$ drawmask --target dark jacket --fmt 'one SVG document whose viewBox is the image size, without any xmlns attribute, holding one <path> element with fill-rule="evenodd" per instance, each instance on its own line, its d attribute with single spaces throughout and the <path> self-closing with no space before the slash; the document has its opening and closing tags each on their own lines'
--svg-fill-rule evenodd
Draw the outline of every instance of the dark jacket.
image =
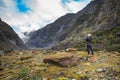
<svg viewBox="0 0 120 80">
<path fill-rule="evenodd" d="M 92 37 L 90 36 L 89 35 L 86 39 L 87 45 L 91 45 Z"/>
</svg>

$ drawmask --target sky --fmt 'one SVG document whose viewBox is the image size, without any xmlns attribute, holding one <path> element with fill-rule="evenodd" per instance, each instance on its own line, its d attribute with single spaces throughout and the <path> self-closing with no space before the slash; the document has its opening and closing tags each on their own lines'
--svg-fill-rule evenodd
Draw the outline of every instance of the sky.
<svg viewBox="0 0 120 80">
<path fill-rule="evenodd" d="M 23 32 L 28 32 L 36 30 L 41 28 L 48 24 L 53 22 L 60 17 L 68 13 L 76 13 L 82 9 L 89 3 L 90 3 L 91 0 L 0 0 L 0 18 L 5 22 L 9 24 L 22 39 L 26 36 L 23 35 Z"/>
</svg>

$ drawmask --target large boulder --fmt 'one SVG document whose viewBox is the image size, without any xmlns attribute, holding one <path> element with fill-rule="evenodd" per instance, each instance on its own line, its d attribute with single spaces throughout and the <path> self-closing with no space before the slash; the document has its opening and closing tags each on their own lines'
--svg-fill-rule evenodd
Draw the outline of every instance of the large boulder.
<svg viewBox="0 0 120 80">
<path fill-rule="evenodd" d="M 66 67 L 69 66 L 73 66 L 77 65 L 77 63 L 79 59 L 80 58 L 74 55 L 76 54 L 74 54 L 63 52 L 55 54 L 49 54 L 44 57 L 44 63 L 48 63 L 53 64 L 60 66 Z"/>
</svg>

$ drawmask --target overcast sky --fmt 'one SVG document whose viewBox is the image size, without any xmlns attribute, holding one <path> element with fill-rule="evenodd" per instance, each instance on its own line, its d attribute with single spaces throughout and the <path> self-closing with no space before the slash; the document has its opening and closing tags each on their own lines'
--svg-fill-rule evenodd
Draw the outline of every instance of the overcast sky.
<svg viewBox="0 0 120 80">
<path fill-rule="evenodd" d="M 0 18 L 7 23 L 16 31 L 18 35 L 22 38 L 25 37 L 22 34 L 22 32 L 27 32 L 25 31 L 29 32 L 33 30 L 36 30 L 43 27 L 48 24 L 54 21 L 60 17 L 61 16 L 65 15 L 67 13 L 76 13 L 86 6 L 91 0 L 0 0 Z"/>
</svg>

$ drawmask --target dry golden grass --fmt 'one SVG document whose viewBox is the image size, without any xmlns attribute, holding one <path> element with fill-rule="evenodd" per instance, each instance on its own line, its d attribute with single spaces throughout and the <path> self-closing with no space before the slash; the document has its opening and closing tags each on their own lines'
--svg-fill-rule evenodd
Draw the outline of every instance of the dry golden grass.
<svg viewBox="0 0 120 80">
<path fill-rule="evenodd" d="M 41 77 L 37 76 L 37 78 L 46 78 L 49 80 L 66 80 L 70 79 L 83 80 L 88 78 L 95 79 L 99 80 L 100 78 L 99 76 L 103 74 L 104 73 L 100 73 L 96 72 L 96 69 L 100 68 L 105 69 L 110 68 L 114 68 L 115 71 L 119 73 L 120 71 L 120 53 L 116 52 L 112 52 L 110 53 L 102 51 L 100 52 L 95 52 L 95 55 L 93 56 L 88 56 L 86 51 L 77 51 L 73 53 L 61 52 L 57 52 L 53 54 L 52 55 L 52 51 L 50 54 L 43 54 L 43 52 L 41 51 L 36 50 L 32 51 L 31 50 L 29 51 L 24 51 L 23 54 L 18 54 L 22 51 L 17 51 L 10 54 L 2 55 L 0 58 L 1 62 L 0 71 L 0 80 L 12 80 L 20 78 L 21 79 L 25 80 L 29 80 L 31 77 L 31 76 L 42 75 L 40 76 Z M 71 57 L 74 56 L 74 55 L 80 58 L 80 59 L 77 65 L 75 66 L 70 67 L 70 66 L 66 67 L 62 67 L 55 65 L 46 63 L 43 63 L 44 58 L 51 58 L 55 59 L 67 56 Z M 116 77 L 120 78 L 120 76 L 116 75 Z M 87 61 L 85 58 L 88 57 L 88 59 Z M 108 76 L 106 73 L 105 76 Z M 22 74 L 22 78 L 20 77 Z"/>
</svg>

